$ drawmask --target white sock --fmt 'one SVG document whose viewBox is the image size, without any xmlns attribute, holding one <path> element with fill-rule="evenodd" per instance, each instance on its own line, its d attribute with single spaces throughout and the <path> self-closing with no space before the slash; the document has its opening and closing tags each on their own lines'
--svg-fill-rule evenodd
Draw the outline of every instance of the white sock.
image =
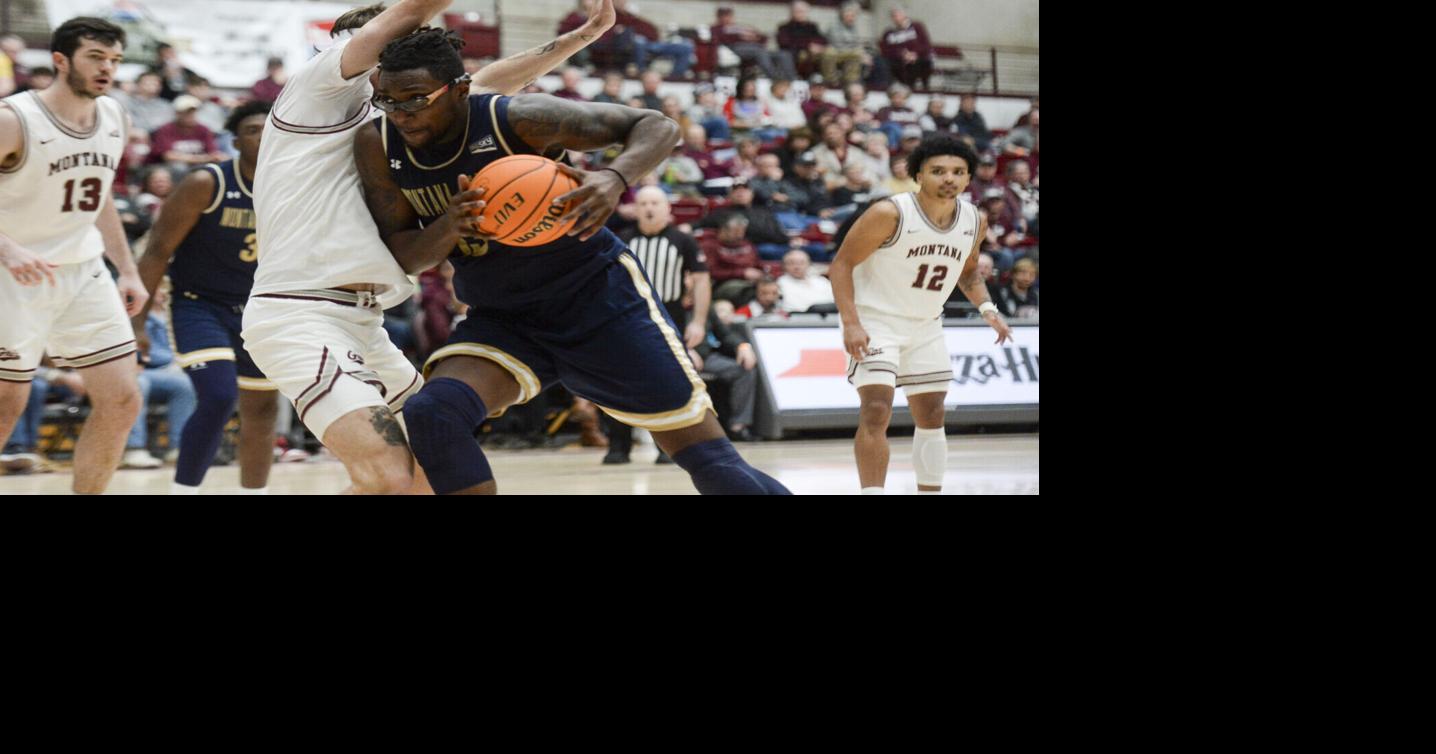
<svg viewBox="0 0 1436 754">
<path fill-rule="evenodd" d="M 862 488 L 861 493 L 863 495 L 885 495 L 885 488 L 880 486 L 876 487 L 868 487 Z"/>
<path fill-rule="evenodd" d="M 259 488 L 241 488 L 240 495 L 263 495 L 267 496 L 269 494 L 268 487 L 267 486 Z"/>
<path fill-rule="evenodd" d="M 942 486 L 947 458 L 946 436 L 944 428 L 935 428 L 931 429 L 915 428 L 912 449 L 912 462 L 916 475 L 917 484 L 925 486 Z"/>
<path fill-rule="evenodd" d="M 198 495 L 200 487 L 196 486 L 188 486 L 172 481 L 170 492 L 171 495 Z"/>
</svg>

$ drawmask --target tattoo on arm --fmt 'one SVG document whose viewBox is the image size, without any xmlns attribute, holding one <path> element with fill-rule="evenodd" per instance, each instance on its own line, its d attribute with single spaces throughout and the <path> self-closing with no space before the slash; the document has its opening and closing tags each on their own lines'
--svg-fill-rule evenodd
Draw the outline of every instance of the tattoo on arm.
<svg viewBox="0 0 1436 754">
<path fill-rule="evenodd" d="M 407 447 L 407 443 L 402 429 L 393 415 L 386 407 L 372 407 L 371 424 L 374 429 L 388 445 L 398 447 Z"/>
<path fill-rule="evenodd" d="M 559 144 L 566 148 L 587 151 L 599 149 L 623 143 L 637 122 L 650 113 L 616 105 L 597 103 L 579 103 L 546 95 L 528 95 L 513 98 L 509 107 L 508 118 L 511 126 L 526 143 L 542 152 L 552 145 Z"/>
<path fill-rule="evenodd" d="M 541 56 L 553 51 L 557 47 L 558 41 L 554 40 L 535 51 L 535 56 Z"/>
</svg>

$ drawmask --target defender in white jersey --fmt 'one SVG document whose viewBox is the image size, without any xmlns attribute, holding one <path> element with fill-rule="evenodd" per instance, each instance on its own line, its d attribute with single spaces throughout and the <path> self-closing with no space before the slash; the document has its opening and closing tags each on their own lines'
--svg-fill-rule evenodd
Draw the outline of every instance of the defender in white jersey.
<svg viewBox="0 0 1436 754">
<path fill-rule="evenodd" d="M 259 255 L 252 293 L 244 311 L 242 337 L 256 364 L 294 404 L 301 420 L 344 462 L 357 492 L 429 491 L 410 453 L 396 414 L 423 383 L 419 373 L 390 341 L 382 326 L 382 311 L 412 295 L 414 286 L 386 247 L 365 204 L 352 154 L 354 132 L 373 118 L 371 77 L 383 48 L 444 10 L 452 0 L 403 0 L 387 11 L 382 4 L 356 9 L 337 18 L 331 33 L 342 40 L 306 63 L 290 80 L 274 105 L 262 139 L 254 187 Z M 472 81 L 478 89 L 514 93 L 602 34 L 614 23 L 611 0 L 586 25 L 538 49 L 518 54 L 483 69 Z M 452 87 L 470 84 L 467 75 L 401 106 L 422 109 Z"/>
<path fill-rule="evenodd" d="M 135 359 L 135 338 L 129 320 L 147 300 L 110 191 L 127 140 L 128 120 L 120 104 L 105 95 L 123 58 L 124 31 L 101 19 L 81 17 L 63 23 L 52 35 L 51 50 L 58 81 L 42 92 L 27 92 L 0 100 L 0 263 L 6 268 L 0 275 L 0 440 L 8 438 L 25 407 L 34 373 L 47 353 L 57 366 L 78 368 L 93 406 L 75 450 L 73 489 L 78 493 L 102 493 L 117 466 L 140 406 Z M 103 253 L 121 273 L 116 284 L 100 258 Z"/>
<path fill-rule="evenodd" d="M 956 283 L 998 334 L 998 344 L 1011 337 L 1010 329 L 997 312 L 975 267 L 987 224 L 974 205 L 960 199 L 979 161 L 971 147 L 947 133 L 930 134 L 908 157 L 908 171 L 919 183 L 919 190 L 875 203 L 855 222 L 828 271 L 841 319 L 850 382 L 858 388 L 861 408 L 855 451 L 863 494 L 882 494 L 889 458 L 886 435 L 896 386 L 904 389 L 915 423 L 913 458 L 919 492 L 939 492 L 946 464 L 945 399 L 952 372 L 942 327 L 943 307 Z"/>
</svg>

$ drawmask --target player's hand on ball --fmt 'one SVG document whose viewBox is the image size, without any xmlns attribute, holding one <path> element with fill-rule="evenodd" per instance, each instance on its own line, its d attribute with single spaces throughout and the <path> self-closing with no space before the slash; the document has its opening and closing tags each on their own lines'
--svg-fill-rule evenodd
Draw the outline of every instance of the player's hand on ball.
<svg viewBox="0 0 1436 754">
<path fill-rule="evenodd" d="M 479 226 L 484 220 L 482 213 L 487 204 L 482 199 L 487 187 L 469 190 L 470 176 L 460 174 L 459 181 L 460 193 L 453 195 L 446 213 L 446 218 L 453 226 L 460 236 L 485 240 L 492 240 L 494 236 L 480 231 Z"/>
<path fill-rule="evenodd" d="M 859 323 L 843 326 L 844 351 L 857 362 L 861 362 L 865 356 L 870 339 L 864 328 Z"/>
<path fill-rule="evenodd" d="M 137 275 L 120 275 L 115 282 L 125 306 L 126 315 L 132 318 L 138 315 L 149 298 L 149 294 Z"/>
<path fill-rule="evenodd" d="M 1001 315 L 994 311 L 989 311 L 983 317 L 988 323 L 998 334 L 998 338 L 995 344 L 1002 344 L 1004 341 L 1012 339 L 1012 331 Z"/>
<path fill-rule="evenodd" d="M 614 170 L 603 170 L 592 172 L 581 171 L 560 163 L 557 168 L 579 182 L 579 187 L 554 199 L 553 204 L 557 206 L 568 205 L 568 209 L 560 219 L 561 224 L 572 218 L 576 220 L 566 236 L 577 236 L 580 241 L 586 241 L 602 228 L 607 219 L 617 207 L 625 189 L 624 182 Z"/>
<path fill-rule="evenodd" d="M 17 245 L 0 244 L 0 261 L 21 286 L 32 286 L 39 285 L 47 280 L 51 286 L 57 285 L 53 273 L 58 266 L 47 261 L 30 251 Z"/>
</svg>

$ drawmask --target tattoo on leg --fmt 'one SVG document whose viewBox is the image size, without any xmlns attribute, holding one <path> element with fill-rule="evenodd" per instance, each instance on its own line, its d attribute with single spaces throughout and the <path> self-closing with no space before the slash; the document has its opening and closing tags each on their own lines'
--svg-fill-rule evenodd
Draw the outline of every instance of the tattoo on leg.
<svg viewBox="0 0 1436 754">
<path fill-rule="evenodd" d="M 408 447 L 401 427 L 391 413 L 386 408 L 376 407 L 372 409 L 371 424 L 375 431 L 391 446 L 399 446 Z"/>
</svg>

